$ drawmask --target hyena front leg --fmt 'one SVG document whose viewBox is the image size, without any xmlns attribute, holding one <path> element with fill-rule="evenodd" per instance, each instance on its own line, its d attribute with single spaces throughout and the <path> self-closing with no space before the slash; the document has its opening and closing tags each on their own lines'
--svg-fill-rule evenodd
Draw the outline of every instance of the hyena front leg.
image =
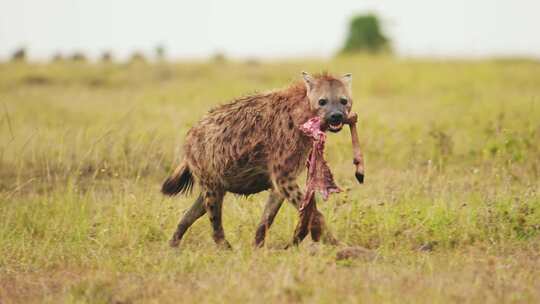
<svg viewBox="0 0 540 304">
<path fill-rule="evenodd" d="M 310 233 L 313 241 L 317 242 L 321 240 L 326 244 L 335 245 L 339 244 L 338 240 L 334 237 L 326 225 L 323 214 L 317 209 L 316 205 L 315 198 L 312 198 L 313 201 L 309 204 L 310 208 L 308 208 L 302 212 L 293 237 L 293 244 L 297 245 L 304 239 L 308 232 Z M 294 179 L 286 175 L 275 179 L 276 189 L 298 210 L 304 196 Z"/>
<path fill-rule="evenodd" d="M 282 205 L 284 198 L 282 195 L 275 191 L 271 190 L 262 216 L 261 221 L 256 232 L 254 244 L 255 247 L 263 247 L 267 230 L 270 228 L 277 213 Z"/>
<path fill-rule="evenodd" d="M 281 172 L 275 172 L 280 175 L 274 179 L 275 189 L 282 195 L 292 204 L 297 208 L 300 206 L 303 196 L 303 194 L 296 182 L 294 178 L 288 174 Z M 309 226 L 311 219 L 312 212 L 301 212 L 299 221 L 295 230 L 292 243 L 295 245 L 299 244 L 305 237 L 309 232 Z"/>
<path fill-rule="evenodd" d="M 190 226 L 198 219 L 206 213 L 205 206 L 204 208 L 202 193 L 196 200 L 193 204 L 183 216 L 177 227 L 177 229 L 169 243 L 171 247 L 177 247 L 180 243 L 185 233 Z"/>
<path fill-rule="evenodd" d="M 330 230 L 326 224 L 323 214 L 317 209 L 313 201 L 315 207 L 311 219 L 310 228 L 311 236 L 313 241 L 317 242 L 322 238 L 323 243 L 336 246 L 339 245 L 339 241 L 335 238 Z"/>
<path fill-rule="evenodd" d="M 338 245 L 339 241 L 335 238 L 330 230 L 327 225 L 323 215 L 316 207 L 316 202 L 314 197 L 313 201 L 309 204 L 315 206 L 311 211 L 310 209 L 311 214 L 310 221 L 308 226 L 310 231 L 311 237 L 314 242 L 319 242 L 322 237 L 322 242 L 326 244 L 333 245 Z M 292 204 L 298 211 L 299 205 L 292 203 Z"/>
<path fill-rule="evenodd" d="M 225 236 L 222 224 L 222 208 L 224 193 L 223 191 L 209 190 L 204 190 L 202 196 L 203 196 L 204 206 L 209 216 L 213 231 L 213 238 L 216 244 L 219 246 L 229 249 L 232 247 L 225 238 Z"/>
</svg>

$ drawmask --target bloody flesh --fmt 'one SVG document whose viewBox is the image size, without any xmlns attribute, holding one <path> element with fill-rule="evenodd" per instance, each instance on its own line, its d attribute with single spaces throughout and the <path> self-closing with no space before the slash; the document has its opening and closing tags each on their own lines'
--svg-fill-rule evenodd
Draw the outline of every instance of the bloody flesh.
<svg viewBox="0 0 540 304">
<path fill-rule="evenodd" d="M 324 150 L 326 135 L 321 129 L 321 117 L 314 117 L 303 124 L 300 128 L 307 136 L 311 137 L 313 141 L 313 145 L 307 161 L 307 177 L 305 195 L 299 209 L 301 211 L 312 202 L 316 191 L 320 192 L 324 200 L 327 200 L 330 193 L 336 193 L 342 191 L 335 183 L 332 174 L 324 157 Z"/>
</svg>

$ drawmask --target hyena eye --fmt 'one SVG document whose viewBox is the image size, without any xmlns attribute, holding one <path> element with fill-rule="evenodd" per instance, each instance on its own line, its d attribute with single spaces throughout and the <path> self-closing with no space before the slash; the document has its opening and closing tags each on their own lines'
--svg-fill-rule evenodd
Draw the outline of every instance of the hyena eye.
<svg viewBox="0 0 540 304">
<path fill-rule="evenodd" d="M 318 104 L 319 102 L 319 106 L 325 106 L 327 104 L 327 100 L 325 99 L 319 99 Z"/>
<path fill-rule="evenodd" d="M 341 97 L 340 99 L 340 103 L 343 105 L 347 105 L 348 101 L 348 99 L 344 97 Z"/>
</svg>

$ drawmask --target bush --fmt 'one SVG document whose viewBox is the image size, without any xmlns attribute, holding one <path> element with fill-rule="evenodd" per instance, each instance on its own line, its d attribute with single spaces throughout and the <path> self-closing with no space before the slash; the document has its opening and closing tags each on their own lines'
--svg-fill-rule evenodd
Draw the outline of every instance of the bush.
<svg viewBox="0 0 540 304">
<path fill-rule="evenodd" d="M 145 56 L 142 52 L 138 51 L 135 51 L 131 56 L 129 60 L 129 63 L 133 64 L 136 63 L 146 63 L 147 61 Z"/>
<path fill-rule="evenodd" d="M 155 49 L 156 59 L 159 61 L 164 61 L 166 56 L 166 53 L 165 46 L 160 44 L 158 45 L 157 45 Z"/>
<path fill-rule="evenodd" d="M 86 55 L 82 52 L 75 52 L 70 56 L 70 60 L 74 62 L 86 62 L 87 60 L 87 59 Z"/>
<path fill-rule="evenodd" d="M 113 56 L 111 51 L 104 51 L 101 56 L 101 62 L 104 63 L 111 63 L 113 60 Z"/>
<path fill-rule="evenodd" d="M 22 62 L 26 61 L 26 49 L 24 48 L 20 48 L 16 50 L 15 50 L 12 55 L 11 57 L 11 61 L 16 62 Z"/>
<path fill-rule="evenodd" d="M 371 53 L 375 53 L 387 50 L 389 50 L 389 41 L 381 31 L 380 23 L 377 16 L 370 14 L 368 15 L 363 15 L 357 16 L 352 19 L 350 24 L 349 33 L 342 52 L 345 53 L 366 51 Z"/>
<path fill-rule="evenodd" d="M 64 55 L 62 53 L 58 52 L 56 52 L 52 57 L 52 62 L 61 62 L 65 60 Z"/>
</svg>

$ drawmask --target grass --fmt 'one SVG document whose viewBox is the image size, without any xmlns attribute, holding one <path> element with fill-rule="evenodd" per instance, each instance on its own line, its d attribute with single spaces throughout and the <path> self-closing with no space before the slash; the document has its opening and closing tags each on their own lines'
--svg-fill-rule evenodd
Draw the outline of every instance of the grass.
<svg viewBox="0 0 540 304">
<path fill-rule="evenodd" d="M 36 64 L 0 63 L 0 303 L 148 303 L 296 302 L 325 303 L 347 302 L 432 303 L 517 303 L 540 302 L 540 179 L 540 62 L 521 60 L 452 61 L 409 60 L 358 56 L 319 61 L 189 63 L 124 65 L 75 63 Z M 196 197 L 164 198 L 158 188 L 179 158 L 179 148 L 186 132 L 210 107 L 246 93 L 282 87 L 298 77 L 301 70 L 354 73 L 354 108 L 359 114 L 360 139 L 366 159 L 366 185 L 355 184 L 348 132 L 329 136 L 326 153 L 338 184 L 347 191 L 319 204 L 333 232 L 344 244 L 367 247 L 377 252 L 375 259 L 336 260 L 337 248 L 305 241 L 298 249 L 280 250 L 291 238 L 297 216 L 292 207 L 283 207 L 267 238 L 267 248 L 255 250 L 250 247 L 266 195 L 260 194 L 246 198 L 227 195 L 224 208 L 225 233 L 235 250 L 219 251 L 211 241 L 209 221 L 204 217 L 190 229 L 179 250 L 170 249 L 167 243 L 181 214 Z"/>
</svg>

